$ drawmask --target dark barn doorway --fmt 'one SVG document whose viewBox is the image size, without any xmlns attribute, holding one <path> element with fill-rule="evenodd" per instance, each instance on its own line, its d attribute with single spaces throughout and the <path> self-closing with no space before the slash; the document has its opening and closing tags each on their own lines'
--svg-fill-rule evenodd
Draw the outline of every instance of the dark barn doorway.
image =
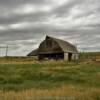
<svg viewBox="0 0 100 100">
<path fill-rule="evenodd" d="M 51 53 L 49 54 L 39 54 L 39 60 L 48 59 L 60 60 L 64 59 L 64 53 Z"/>
<path fill-rule="evenodd" d="M 68 53 L 68 61 L 71 61 L 72 59 L 72 53 Z"/>
</svg>

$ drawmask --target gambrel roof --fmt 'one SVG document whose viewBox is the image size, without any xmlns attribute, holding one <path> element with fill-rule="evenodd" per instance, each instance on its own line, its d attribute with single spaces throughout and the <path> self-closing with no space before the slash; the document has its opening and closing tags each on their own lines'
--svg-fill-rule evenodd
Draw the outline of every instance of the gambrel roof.
<svg viewBox="0 0 100 100">
<path fill-rule="evenodd" d="M 51 40 L 56 42 L 62 50 L 62 51 L 68 53 L 66 52 L 71 53 L 78 53 L 78 51 L 76 47 L 72 44 L 66 41 L 52 37 L 48 36 L 47 35 L 45 39 L 42 43 L 41 41 L 41 44 L 48 38 L 52 39 Z M 34 50 L 27 55 L 28 56 L 34 56 L 38 55 L 41 50 L 39 49 L 41 48 L 38 48 Z"/>
<path fill-rule="evenodd" d="M 50 38 L 51 38 L 58 43 L 59 47 L 60 46 L 64 52 L 77 53 L 78 53 L 77 48 L 75 46 L 68 42 L 63 40 L 51 37 L 47 36 Z"/>
</svg>

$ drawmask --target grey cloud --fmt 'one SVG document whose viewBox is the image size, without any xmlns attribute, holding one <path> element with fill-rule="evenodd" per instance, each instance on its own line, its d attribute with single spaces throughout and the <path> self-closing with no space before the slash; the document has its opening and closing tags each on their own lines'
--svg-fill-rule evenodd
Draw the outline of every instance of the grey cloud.
<svg viewBox="0 0 100 100">
<path fill-rule="evenodd" d="M 8 25 L 14 23 L 22 22 L 27 21 L 33 21 L 34 22 L 43 20 L 47 19 L 45 18 L 48 17 L 49 14 L 44 12 L 35 12 L 37 13 L 29 14 L 18 14 L 12 13 L 8 16 L 0 16 L 0 24 L 3 25 Z"/>
<path fill-rule="evenodd" d="M 100 29 L 99 31 L 100 25 L 100 16 L 99 12 L 100 6 L 99 8 L 100 1 L 98 0 L 69 0 L 63 4 L 54 6 L 53 2 L 48 0 L 0 0 L 0 28 L 1 26 L 0 33 L 0 46 L 4 46 L 8 43 L 11 48 L 9 52 L 9 55 L 25 55 L 38 46 L 40 42 L 44 39 L 45 35 L 48 35 L 67 40 L 72 43 L 75 44 L 76 41 L 77 45 L 77 46 L 79 50 L 92 51 L 100 51 L 100 44 L 99 46 L 100 38 Z M 43 12 L 45 11 L 38 11 L 27 13 L 17 13 L 15 12 L 17 8 L 26 4 L 29 4 L 34 5 L 41 8 L 41 5 L 46 6 L 50 5 L 52 9 L 49 11 Z M 16 27 L 11 27 L 14 25 L 16 26 L 18 24 L 20 26 Z M 3 50 L 0 54 L 4 54 Z M 57 2 L 56 0 L 55 4 Z M 4 29 L 1 28 L 4 27 Z M 52 2 L 51 4 L 49 3 Z M 76 8 L 76 13 L 75 11 Z M 1 48 L 0 50 L 1 52 Z"/>
<path fill-rule="evenodd" d="M 57 15 L 55 16 L 62 16 L 67 15 L 68 16 L 70 12 L 71 8 L 72 8 L 77 5 L 84 3 L 83 2 L 83 0 L 68 0 L 70 1 L 63 4 L 64 5 L 59 6 L 54 9 L 53 13 Z M 85 3 L 86 0 L 84 0 Z"/>
<path fill-rule="evenodd" d="M 48 0 L 0 0 L 0 4 L 1 6 L 5 6 L 8 7 L 6 6 L 10 7 L 8 6 L 12 7 L 17 5 L 28 4 L 33 4 L 31 3 L 36 4 L 40 4 L 40 5 L 48 2 L 46 1 Z"/>
</svg>

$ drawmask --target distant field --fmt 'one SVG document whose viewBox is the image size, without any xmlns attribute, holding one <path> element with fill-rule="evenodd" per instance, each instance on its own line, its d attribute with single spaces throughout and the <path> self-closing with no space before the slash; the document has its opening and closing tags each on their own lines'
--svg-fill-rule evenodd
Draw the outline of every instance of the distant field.
<svg viewBox="0 0 100 100">
<path fill-rule="evenodd" d="M 80 61 L 85 61 L 89 60 L 96 61 L 97 60 L 98 61 L 99 60 L 100 62 L 100 52 L 83 52 L 81 53 L 80 54 Z"/>
<path fill-rule="evenodd" d="M 25 59 L 20 58 L 20 60 L 15 58 L 11 60 L 11 58 L 2 58 L 0 62 L 2 62 L 0 65 L 0 100 L 38 100 L 44 97 L 45 99 L 41 99 L 43 100 L 57 100 L 53 98 L 62 97 L 62 98 L 66 97 L 66 99 L 61 99 L 64 100 L 100 100 L 100 63 L 92 62 L 94 63 L 81 63 L 77 64 L 74 62 L 66 63 L 68 62 L 60 61 L 50 61 L 40 62 L 33 60 L 29 58 Z M 53 99 L 49 99 L 51 97 Z M 48 99 L 46 97 L 49 97 Z M 3 62 L 6 61 L 5 63 Z"/>
<path fill-rule="evenodd" d="M 36 58 L 32 57 L 0 57 L 0 64 L 32 64 L 37 62 Z"/>
</svg>

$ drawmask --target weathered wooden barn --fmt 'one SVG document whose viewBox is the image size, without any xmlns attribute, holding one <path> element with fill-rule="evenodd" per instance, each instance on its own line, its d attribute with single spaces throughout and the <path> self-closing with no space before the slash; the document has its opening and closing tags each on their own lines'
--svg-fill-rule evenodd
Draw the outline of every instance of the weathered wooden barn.
<svg viewBox="0 0 100 100">
<path fill-rule="evenodd" d="M 29 52 L 28 56 L 36 56 L 37 55 L 39 60 L 48 59 L 63 60 L 71 61 L 72 60 L 77 60 L 78 58 L 78 51 L 76 47 L 70 43 L 66 41 L 60 40 L 62 39 L 58 39 L 48 36 L 46 36 L 45 40 L 41 42 L 38 49 L 34 50 L 30 53 Z"/>
</svg>

